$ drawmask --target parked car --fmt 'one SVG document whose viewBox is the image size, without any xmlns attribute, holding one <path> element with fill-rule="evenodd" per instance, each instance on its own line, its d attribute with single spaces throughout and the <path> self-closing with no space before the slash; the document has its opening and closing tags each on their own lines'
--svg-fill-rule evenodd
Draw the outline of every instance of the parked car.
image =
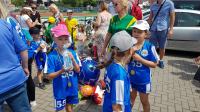
<svg viewBox="0 0 200 112">
<path fill-rule="evenodd" d="M 184 9 L 177 9 L 175 10 L 176 14 L 174 28 L 174 34 L 172 38 L 170 39 L 168 39 L 167 49 L 181 50 L 186 51 L 200 52 L 200 11 Z"/>
<path fill-rule="evenodd" d="M 200 52 L 200 11 L 196 10 L 184 9 L 175 9 L 176 14 L 175 19 L 174 30 L 174 34 L 172 38 L 170 39 L 168 39 L 168 41 L 166 49 L 178 50 L 185 51 Z M 146 10 L 144 14 L 144 20 L 147 20 L 150 12 L 150 10 Z"/>
<path fill-rule="evenodd" d="M 175 8 L 178 9 L 187 9 L 196 10 L 200 10 L 200 0 L 172 0 L 174 3 Z"/>
</svg>

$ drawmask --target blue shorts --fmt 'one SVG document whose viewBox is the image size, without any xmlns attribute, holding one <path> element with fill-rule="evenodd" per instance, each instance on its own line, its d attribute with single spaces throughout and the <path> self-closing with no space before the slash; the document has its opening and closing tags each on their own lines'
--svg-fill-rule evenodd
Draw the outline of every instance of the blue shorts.
<svg viewBox="0 0 200 112">
<path fill-rule="evenodd" d="M 78 104 L 79 101 L 78 96 L 79 95 L 75 96 L 69 96 L 65 98 L 67 99 L 55 99 L 55 107 L 56 111 L 59 111 L 64 109 L 66 104 Z"/>
<path fill-rule="evenodd" d="M 35 55 L 35 59 L 37 67 L 38 70 L 41 71 L 44 69 L 46 63 L 46 59 L 47 57 L 46 53 L 38 52 L 40 53 L 38 53 Z"/>
<path fill-rule="evenodd" d="M 139 85 L 131 83 L 131 85 L 132 89 L 133 89 L 141 93 L 145 93 L 146 94 L 151 92 L 151 87 L 152 89 L 151 84 L 152 83 L 141 85 Z"/>
<path fill-rule="evenodd" d="M 168 30 L 164 30 L 162 31 L 151 31 L 151 36 L 149 41 L 154 45 L 157 47 L 162 48 L 160 49 L 164 49 L 166 46 L 167 40 L 167 36 Z"/>
</svg>

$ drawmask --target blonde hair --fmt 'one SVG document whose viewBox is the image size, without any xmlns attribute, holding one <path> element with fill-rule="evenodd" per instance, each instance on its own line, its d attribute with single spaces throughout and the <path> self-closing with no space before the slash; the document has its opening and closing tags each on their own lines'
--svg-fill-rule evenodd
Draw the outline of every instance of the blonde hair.
<svg viewBox="0 0 200 112">
<path fill-rule="evenodd" d="M 8 10 L 6 7 L 8 6 L 2 2 L 4 1 L 0 1 L 0 17 L 5 18 L 7 17 L 9 11 Z"/>
<path fill-rule="evenodd" d="M 101 11 L 108 10 L 108 6 L 106 2 L 102 2 L 101 1 L 100 6 Z"/>
<path fill-rule="evenodd" d="M 53 8 L 58 12 L 59 11 L 58 7 L 54 4 L 52 4 L 48 7 L 50 8 L 48 9 Z"/>
<path fill-rule="evenodd" d="M 118 0 L 119 4 L 123 7 L 128 8 L 128 0 Z"/>
</svg>

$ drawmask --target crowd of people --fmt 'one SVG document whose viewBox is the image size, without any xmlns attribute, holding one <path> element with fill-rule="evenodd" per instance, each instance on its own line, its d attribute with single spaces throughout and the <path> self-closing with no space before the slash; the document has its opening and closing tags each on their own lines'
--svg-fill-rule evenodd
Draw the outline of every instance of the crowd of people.
<svg viewBox="0 0 200 112">
<path fill-rule="evenodd" d="M 78 104 L 78 75 L 82 66 L 80 60 L 86 56 L 90 56 L 100 64 L 96 67 L 105 68 L 104 80 L 106 84 L 106 87 L 104 95 L 104 101 L 102 109 L 103 112 L 131 112 L 131 110 L 134 105 L 138 91 L 144 112 L 150 112 L 149 95 L 151 91 L 151 72 L 150 68 L 154 68 L 157 66 L 164 69 L 164 63 L 163 59 L 165 54 L 165 48 L 168 37 L 172 37 L 173 33 L 173 28 L 175 16 L 174 5 L 171 0 L 151 0 L 150 15 L 148 21 L 142 20 L 142 9 L 139 5 L 142 0 L 113 0 L 108 4 L 105 2 L 101 2 L 98 14 L 96 20 L 91 23 L 95 32 L 89 38 L 86 34 L 85 27 L 83 24 L 79 24 L 77 19 L 73 18 L 73 10 L 67 10 L 67 19 L 64 19 L 63 15 L 55 4 L 50 4 L 49 10 L 52 14 L 47 21 L 47 28 L 42 25 L 39 11 L 37 11 L 37 4 L 33 3 L 22 8 L 19 15 L 14 16 L 20 25 L 26 41 L 23 41 L 19 38 L 15 28 L 13 27 L 2 18 L 0 20 L 0 47 L 1 51 L 0 56 L 2 61 L 0 64 L 0 82 L 5 82 L 0 84 L 0 112 L 3 104 L 6 101 L 13 111 L 26 112 L 31 112 L 31 106 L 37 106 L 35 95 L 35 83 L 32 76 L 32 66 L 34 62 L 37 67 L 37 71 L 38 87 L 42 89 L 46 89 L 44 79 L 48 81 L 52 79 L 53 89 L 53 93 L 55 101 L 55 107 L 56 111 L 65 109 L 68 112 L 73 112 L 73 104 Z M 91 49 L 91 53 L 85 55 L 85 51 Z M 92 45 L 87 43 L 88 39 L 92 39 Z M 199 57 L 194 60 L 199 63 L 200 58 Z M 159 57 L 157 53 L 156 48 L 159 48 Z M 149 30 L 151 34 L 149 37 Z"/>
</svg>

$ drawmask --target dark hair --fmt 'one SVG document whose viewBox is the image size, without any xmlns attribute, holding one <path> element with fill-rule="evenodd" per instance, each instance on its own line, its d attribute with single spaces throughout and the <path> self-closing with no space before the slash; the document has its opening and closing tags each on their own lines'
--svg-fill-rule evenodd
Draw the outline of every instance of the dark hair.
<svg viewBox="0 0 200 112">
<path fill-rule="evenodd" d="M 34 27 L 30 29 L 29 32 L 31 34 L 39 34 L 40 32 L 40 30 L 36 27 Z"/>
</svg>

